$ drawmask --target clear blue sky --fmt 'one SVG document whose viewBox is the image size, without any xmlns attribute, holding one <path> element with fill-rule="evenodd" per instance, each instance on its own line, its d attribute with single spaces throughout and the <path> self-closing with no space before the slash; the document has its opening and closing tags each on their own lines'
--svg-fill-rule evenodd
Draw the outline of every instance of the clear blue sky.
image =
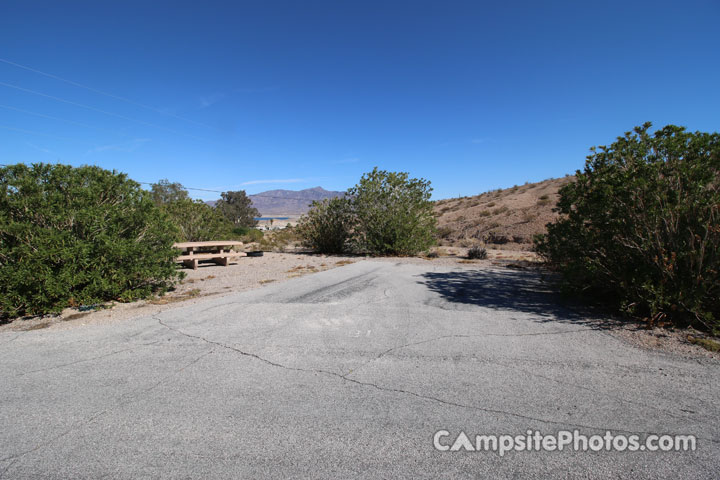
<svg viewBox="0 0 720 480">
<path fill-rule="evenodd" d="M 406 172 L 432 180 L 436 198 L 475 194 L 489 189 L 565 175 L 581 168 L 590 146 L 606 143 L 645 120 L 657 126 L 673 123 L 704 131 L 718 131 L 720 111 L 720 1 L 597 2 L 313 1 L 160 2 L 156 1 L 53 1 L 11 0 L 0 3 L 0 147 L 0 163 L 56 162 L 97 165 L 126 172 L 139 182 L 168 178 L 188 186 L 222 190 L 243 189 L 253 193 L 273 188 L 297 189 L 318 186 L 343 191 L 374 166 Z M 217 194 L 192 192 L 197 198 L 216 198 Z"/>
</svg>

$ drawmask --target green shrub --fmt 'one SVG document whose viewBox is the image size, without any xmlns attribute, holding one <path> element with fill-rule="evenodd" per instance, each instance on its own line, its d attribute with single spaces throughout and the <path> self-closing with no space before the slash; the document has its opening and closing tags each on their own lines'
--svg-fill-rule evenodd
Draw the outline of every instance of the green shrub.
<svg viewBox="0 0 720 480">
<path fill-rule="evenodd" d="M 408 173 L 381 171 L 376 168 L 371 172 L 365 174 L 357 185 L 347 191 L 352 200 L 355 221 L 354 242 L 359 251 L 380 255 L 414 255 L 429 248 L 434 243 L 436 220 L 433 214 L 433 205 L 430 199 L 432 189 L 429 181 L 422 179 L 410 179 Z"/>
<path fill-rule="evenodd" d="M 149 193 L 122 174 L 88 166 L 74 168 L 70 166 L 39 164 L 28 166 L 20 164 L 0 169 L 0 317 L 43 314 L 58 311 L 65 307 L 114 300 L 128 301 L 165 290 L 181 277 L 175 265 L 172 244 L 176 232 L 174 226 L 154 203 Z"/>
<path fill-rule="evenodd" d="M 376 168 L 371 172 L 363 175 L 358 184 L 349 190 L 345 198 L 322 202 L 316 202 L 300 224 L 298 232 L 306 245 L 323 252 L 342 252 L 349 248 L 359 252 L 377 255 L 413 255 L 426 250 L 435 243 L 436 231 L 436 220 L 430 198 L 431 193 L 430 182 L 423 179 L 410 179 L 408 173 L 380 171 Z"/>
<path fill-rule="evenodd" d="M 231 239 L 236 239 L 243 242 L 248 243 L 253 243 L 260 242 L 264 236 L 263 232 L 257 229 L 248 227 L 239 226 L 235 226 L 232 230 L 232 235 Z"/>
<path fill-rule="evenodd" d="M 304 245 L 321 253 L 342 253 L 346 251 L 353 226 L 353 218 L 350 201 L 344 197 L 338 197 L 313 202 L 310 211 L 300 219 L 297 229 L 298 234 L 302 237 Z"/>
<path fill-rule="evenodd" d="M 233 226 L 220 212 L 199 200 L 183 199 L 160 205 L 162 209 L 166 213 L 177 228 L 176 240 L 183 242 L 217 240 L 225 240 L 231 237 Z"/>
<path fill-rule="evenodd" d="M 562 187 L 558 206 L 563 218 L 549 226 L 547 234 L 536 238 L 536 250 L 563 273 L 565 289 L 599 295 L 631 314 L 645 316 L 653 322 L 668 318 L 677 325 L 691 325 L 718 333 L 720 325 L 720 134 L 690 133 L 678 126 L 668 126 L 650 135 L 650 123 L 629 132 L 611 145 L 592 149 L 583 172 L 577 172 L 575 181 Z"/>
</svg>

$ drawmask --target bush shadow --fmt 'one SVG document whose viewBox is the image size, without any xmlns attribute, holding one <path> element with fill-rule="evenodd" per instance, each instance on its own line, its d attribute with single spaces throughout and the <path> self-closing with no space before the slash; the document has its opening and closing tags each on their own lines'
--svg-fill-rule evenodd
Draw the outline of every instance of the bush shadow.
<svg viewBox="0 0 720 480">
<path fill-rule="evenodd" d="M 524 270 L 510 270 L 482 269 L 478 270 L 458 270 L 447 272 L 427 272 L 421 275 L 422 280 L 418 282 L 439 296 L 425 303 L 431 306 L 451 310 L 466 310 L 465 306 L 476 306 L 490 309 L 515 311 L 533 315 L 533 320 L 540 322 L 558 322 L 580 324 L 599 329 L 606 329 L 617 327 L 621 321 L 586 305 L 579 303 L 557 292 L 553 281 L 536 271 Z"/>
</svg>

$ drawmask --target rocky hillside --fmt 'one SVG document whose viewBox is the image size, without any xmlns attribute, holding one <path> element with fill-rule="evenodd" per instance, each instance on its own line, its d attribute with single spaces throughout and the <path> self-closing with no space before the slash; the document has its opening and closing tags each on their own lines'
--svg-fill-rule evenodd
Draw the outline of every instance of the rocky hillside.
<svg viewBox="0 0 720 480">
<path fill-rule="evenodd" d="M 465 247 L 483 243 L 494 248 L 502 248 L 516 250 L 531 250 L 533 235 L 546 232 L 545 225 L 558 217 L 552 210 L 558 199 L 558 189 L 574 179 L 571 175 L 560 179 L 551 179 L 536 183 L 488 192 L 476 196 L 436 201 L 435 209 L 438 219 L 440 245 Z"/>
<path fill-rule="evenodd" d="M 302 214 L 307 212 L 311 203 L 315 200 L 319 200 L 344 195 L 344 192 L 332 191 L 325 190 L 321 187 L 312 188 L 297 191 L 291 190 L 272 190 L 249 196 L 252 200 L 254 208 L 257 208 L 262 216 L 283 215 L 293 216 Z"/>
</svg>

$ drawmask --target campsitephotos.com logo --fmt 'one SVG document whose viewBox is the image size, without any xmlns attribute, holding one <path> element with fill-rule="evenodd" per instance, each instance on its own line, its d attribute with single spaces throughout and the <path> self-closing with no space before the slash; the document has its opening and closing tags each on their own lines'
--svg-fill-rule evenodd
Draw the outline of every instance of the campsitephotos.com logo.
<svg viewBox="0 0 720 480">
<path fill-rule="evenodd" d="M 544 434 L 536 430 L 528 430 L 523 435 L 480 435 L 470 436 L 462 431 L 455 435 L 446 430 L 438 430 L 433 437 L 433 445 L 436 450 L 443 452 L 495 452 L 502 457 L 509 452 L 522 452 L 541 451 L 548 452 L 568 450 L 597 452 L 602 451 L 631 452 L 644 451 L 655 452 L 696 451 L 696 437 L 692 435 L 659 435 L 651 434 L 643 436 L 633 434 L 629 435 L 617 434 L 607 431 L 602 435 L 584 435 L 577 430 L 571 431 L 561 431 L 551 434 Z"/>
</svg>

